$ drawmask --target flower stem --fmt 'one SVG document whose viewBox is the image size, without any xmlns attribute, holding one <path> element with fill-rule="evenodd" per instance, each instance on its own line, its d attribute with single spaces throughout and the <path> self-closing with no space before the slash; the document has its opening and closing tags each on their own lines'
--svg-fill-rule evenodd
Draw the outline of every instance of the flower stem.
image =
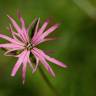
<svg viewBox="0 0 96 96">
<path fill-rule="evenodd" d="M 43 69 L 39 66 L 39 70 L 42 76 L 46 83 L 53 92 L 55 96 L 62 96 L 58 91 L 53 85 L 47 77 Z"/>
</svg>

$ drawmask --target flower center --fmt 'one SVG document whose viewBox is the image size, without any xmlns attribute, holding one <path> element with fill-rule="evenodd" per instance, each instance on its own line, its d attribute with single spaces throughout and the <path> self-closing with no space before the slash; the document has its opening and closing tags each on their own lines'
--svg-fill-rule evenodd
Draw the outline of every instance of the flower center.
<svg viewBox="0 0 96 96">
<path fill-rule="evenodd" d="M 31 43 L 28 43 L 26 47 L 28 50 L 31 50 L 33 47 Z"/>
</svg>

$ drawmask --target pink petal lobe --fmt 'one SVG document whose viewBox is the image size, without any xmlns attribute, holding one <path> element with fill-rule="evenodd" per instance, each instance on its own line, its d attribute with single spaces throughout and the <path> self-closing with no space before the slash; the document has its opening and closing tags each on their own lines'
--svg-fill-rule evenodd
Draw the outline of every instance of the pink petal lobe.
<svg viewBox="0 0 96 96">
<path fill-rule="evenodd" d="M 13 43 L 14 44 L 10 43 L 5 43 L 7 44 L 0 44 L 0 48 L 9 48 L 13 49 L 17 48 L 20 49 L 24 49 L 24 47 Z"/>
<path fill-rule="evenodd" d="M 35 16 L 35 18 L 32 22 L 28 27 L 27 30 L 27 34 L 29 32 L 35 22 L 37 18 Z"/>
<path fill-rule="evenodd" d="M 45 38 L 47 36 L 59 27 L 59 24 L 56 24 L 54 25 L 47 30 L 46 30 L 42 36 L 42 38 Z"/>
<path fill-rule="evenodd" d="M 21 28 L 23 35 L 24 33 L 24 38 L 25 36 L 26 41 L 29 41 L 29 39 L 26 28 L 25 27 L 25 21 L 21 15 L 22 14 L 18 13 L 18 17 L 21 23 L 22 27 L 22 30 Z"/>
<path fill-rule="evenodd" d="M 37 22 L 35 30 L 34 35 L 32 39 L 32 42 L 35 38 L 36 39 L 37 34 L 40 21 L 40 17 Z"/>
<path fill-rule="evenodd" d="M 45 55 L 45 58 L 49 61 L 61 67 L 62 67 L 66 68 L 67 66 L 63 63 L 54 58 L 52 58 L 47 55 Z"/>
<path fill-rule="evenodd" d="M 62 67 L 66 68 L 67 66 L 63 63 L 59 61 L 54 58 L 52 58 L 44 53 L 43 51 L 37 48 L 34 48 L 34 50 L 35 50 L 42 54 L 42 57 L 43 55 L 46 59 L 47 60 L 61 67 Z"/>
<path fill-rule="evenodd" d="M 21 23 L 22 27 L 25 26 L 25 22 L 21 15 L 19 11 L 18 10 L 17 15 Z"/>
<path fill-rule="evenodd" d="M 55 77 L 55 74 L 52 69 L 46 61 L 42 55 L 42 54 L 39 53 L 34 50 L 32 50 L 32 53 L 36 55 L 39 59 L 40 61 L 44 66 L 50 74 L 54 77 Z"/>
<path fill-rule="evenodd" d="M 28 62 L 29 66 L 32 70 L 32 74 L 34 72 L 34 68 L 31 61 L 30 60 L 28 56 Z"/>
<path fill-rule="evenodd" d="M 37 43 L 32 45 L 35 46 L 47 41 L 54 40 L 53 38 L 47 38 L 42 40 L 41 40 L 37 42 L 35 42 Z"/>
<path fill-rule="evenodd" d="M 13 29 L 11 25 L 10 26 L 8 29 L 8 31 L 12 33 L 13 38 L 18 42 L 23 43 L 20 41 L 24 41 L 23 40 L 20 34 L 17 33 L 13 31 Z M 19 37 L 21 39 L 19 40 L 18 40 Z M 18 37 L 18 38 L 17 38 L 17 37 Z"/>
<path fill-rule="evenodd" d="M 10 54 L 10 53 L 14 51 L 19 51 L 23 49 L 17 48 L 13 48 L 15 49 L 10 48 L 12 49 L 8 48 L 10 49 L 3 54 L 6 56 L 17 56 L 13 54 L 14 55 Z"/>
<path fill-rule="evenodd" d="M 22 71 L 22 75 L 23 85 L 25 81 L 26 71 L 26 66 L 28 62 L 28 59 L 30 52 L 29 50 L 26 54 L 25 58 L 23 60 L 23 64 Z"/>
<path fill-rule="evenodd" d="M 41 59 L 41 62 L 48 71 L 54 78 L 55 76 L 55 74 L 52 69 L 49 65 L 45 59 Z"/>
<path fill-rule="evenodd" d="M 18 60 L 12 70 L 11 76 L 15 76 L 17 71 L 18 71 L 18 70 L 20 66 L 23 62 L 25 55 L 26 57 L 27 51 L 23 51 L 19 56 L 20 56 Z"/>
<path fill-rule="evenodd" d="M 12 43 L 19 44 L 17 45 L 22 45 L 23 47 L 24 44 L 20 42 L 18 42 L 14 39 L 2 34 L 0 34 L 0 38 L 7 40 Z"/>
<path fill-rule="evenodd" d="M 33 51 L 32 53 L 36 59 L 36 63 L 35 68 L 34 67 L 33 73 L 37 70 L 39 63 L 39 59 L 36 55 L 36 53 L 35 55 Z"/>
<path fill-rule="evenodd" d="M 40 36 L 36 39 L 37 40 L 32 43 L 36 44 L 41 41 L 51 33 L 58 28 L 59 24 L 56 24 L 54 25 L 47 30 L 42 34 L 40 34 Z"/>
<path fill-rule="evenodd" d="M 20 34 L 21 30 L 17 23 L 16 22 L 11 16 L 7 15 L 10 20 L 12 23 L 14 27 L 17 31 L 18 32 L 19 32 Z"/>
<path fill-rule="evenodd" d="M 20 28 L 16 22 L 11 16 L 7 15 L 10 20 L 12 23 L 17 32 L 19 33 L 24 41 L 26 41 L 23 33 L 22 32 L 21 28 Z"/>
<path fill-rule="evenodd" d="M 39 36 L 41 36 L 48 24 L 49 20 L 46 20 L 42 27 L 40 28 L 38 32 L 35 32 L 35 34 L 32 40 L 34 43 L 36 40 L 36 38 L 37 40 Z M 38 23 L 37 26 L 39 25 Z"/>
<path fill-rule="evenodd" d="M 49 19 L 47 19 L 39 30 L 38 32 L 38 36 L 39 36 L 43 33 L 47 26 L 49 22 Z"/>
</svg>

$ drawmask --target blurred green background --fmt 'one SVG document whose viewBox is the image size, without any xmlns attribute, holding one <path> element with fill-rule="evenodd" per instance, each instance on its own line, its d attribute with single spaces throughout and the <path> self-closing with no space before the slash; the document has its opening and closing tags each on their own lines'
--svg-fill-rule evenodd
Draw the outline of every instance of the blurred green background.
<svg viewBox="0 0 96 96">
<path fill-rule="evenodd" d="M 60 95 L 56 95 L 59 96 L 96 96 L 96 0 L 0 0 L 0 33 L 2 33 L 10 35 L 11 34 L 7 32 L 6 27 L 9 26 L 9 21 L 6 15 L 8 14 L 14 17 L 17 21 L 19 23 L 18 18 L 17 20 L 16 13 L 17 9 L 19 9 L 22 15 L 26 22 L 26 27 L 30 23 L 31 23 L 32 19 L 36 16 L 40 17 L 42 21 L 41 25 L 47 17 L 52 19 L 51 23 L 56 22 L 54 23 L 60 22 L 61 24 L 60 28 L 53 33 L 53 36 L 60 38 L 54 41 L 42 44 L 40 49 L 47 50 L 51 50 L 55 51 L 49 56 L 52 56 L 60 60 L 69 66 L 67 67 L 69 68 L 65 69 L 61 68 L 53 64 L 51 64 L 52 67 L 56 74 L 56 78 L 51 77 L 44 68 L 45 73 L 50 81 L 56 89 L 56 90 L 60 92 Z M 48 86 L 38 71 L 37 70 L 35 74 L 31 74 L 31 71 L 29 67 L 27 67 L 26 81 L 24 85 L 22 84 L 21 73 L 20 68 L 19 70 L 14 78 L 13 79 L 10 75 L 11 71 L 17 59 L 12 57 L 7 57 L 3 55 L 4 51 L 0 50 L 0 96 L 56 96 L 54 93 Z M 4 42 L 0 40 L 0 43 Z"/>
</svg>

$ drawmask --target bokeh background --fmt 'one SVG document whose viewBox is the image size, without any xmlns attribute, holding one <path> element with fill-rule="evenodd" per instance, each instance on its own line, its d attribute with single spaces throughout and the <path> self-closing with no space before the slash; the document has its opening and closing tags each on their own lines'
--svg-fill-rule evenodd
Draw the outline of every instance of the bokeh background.
<svg viewBox="0 0 96 96">
<path fill-rule="evenodd" d="M 41 24 L 47 19 L 45 18 L 51 18 L 51 24 L 59 22 L 61 24 L 58 30 L 55 31 L 52 35 L 52 36 L 57 37 L 57 40 L 50 42 L 45 43 L 40 46 L 42 50 L 53 50 L 49 55 L 54 57 L 57 58 L 69 66 L 66 70 L 55 65 L 50 63 L 52 67 L 56 74 L 56 78 L 51 77 L 44 68 L 45 73 L 48 78 L 52 84 L 60 94 L 53 94 L 56 93 L 52 91 L 38 70 L 37 70 L 35 74 L 31 74 L 31 71 L 29 67 L 27 67 L 26 81 L 24 85 L 22 84 L 21 73 L 21 69 L 19 69 L 19 70 L 14 78 L 10 76 L 11 71 L 17 59 L 12 57 L 7 57 L 3 55 L 4 51 L 0 50 L 0 96 L 57 96 L 69 96 L 96 96 L 96 0 L 0 0 L 0 33 L 10 35 L 10 34 L 6 29 L 7 26 L 9 26 L 9 21 L 6 15 L 9 14 L 14 17 L 17 21 L 19 23 L 20 23 L 17 18 L 16 15 L 16 10 L 20 10 L 21 13 L 26 22 L 26 26 L 31 23 L 35 16 L 40 17 L 42 21 Z M 4 42 L 0 39 L 0 43 Z"/>
</svg>

